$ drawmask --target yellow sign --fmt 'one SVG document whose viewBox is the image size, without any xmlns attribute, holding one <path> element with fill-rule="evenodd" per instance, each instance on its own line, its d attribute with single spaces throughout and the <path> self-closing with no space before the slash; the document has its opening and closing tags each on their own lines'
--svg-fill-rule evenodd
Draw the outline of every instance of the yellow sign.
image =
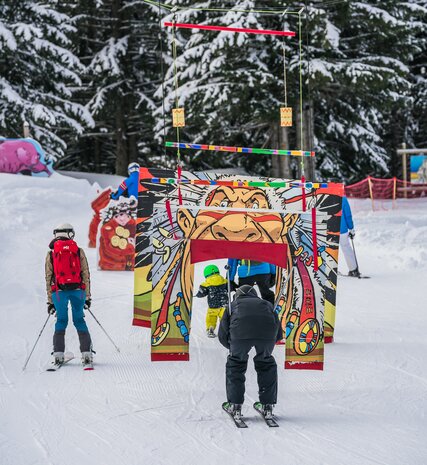
<svg viewBox="0 0 427 465">
<path fill-rule="evenodd" d="M 184 108 L 177 108 L 172 110 L 173 120 L 173 127 L 185 127 L 185 117 Z"/>
<path fill-rule="evenodd" d="M 281 127 L 288 127 L 292 126 L 292 107 L 283 107 L 280 109 L 281 119 Z"/>
</svg>

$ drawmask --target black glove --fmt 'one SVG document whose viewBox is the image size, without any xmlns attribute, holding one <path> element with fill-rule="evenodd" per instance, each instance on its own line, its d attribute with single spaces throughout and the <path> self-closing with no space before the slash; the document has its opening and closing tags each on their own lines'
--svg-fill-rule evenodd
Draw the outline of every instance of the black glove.
<svg viewBox="0 0 427 465">
<path fill-rule="evenodd" d="M 86 310 L 90 309 L 91 305 L 91 299 L 88 299 L 85 301 L 84 308 Z"/>
<path fill-rule="evenodd" d="M 238 287 L 239 287 L 235 281 L 234 280 L 230 282 L 230 288 L 231 292 L 235 292 Z"/>
<path fill-rule="evenodd" d="M 355 231 L 354 229 L 350 229 L 348 232 L 348 234 L 350 239 L 354 239 L 355 235 Z"/>
<path fill-rule="evenodd" d="M 274 285 L 275 287 L 276 281 L 276 274 L 270 274 L 269 283 L 269 288 L 273 287 Z"/>
<path fill-rule="evenodd" d="M 48 314 L 53 315 L 57 312 L 56 311 L 55 307 L 53 303 L 47 303 L 47 310 Z"/>
</svg>

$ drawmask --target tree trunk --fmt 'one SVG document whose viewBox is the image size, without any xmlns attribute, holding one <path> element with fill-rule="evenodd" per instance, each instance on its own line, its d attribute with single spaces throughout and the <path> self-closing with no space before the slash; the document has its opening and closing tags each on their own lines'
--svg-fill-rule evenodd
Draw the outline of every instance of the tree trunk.
<svg viewBox="0 0 427 465">
<path fill-rule="evenodd" d="M 313 113 L 311 105 L 306 105 L 303 111 L 303 139 L 301 142 L 301 124 L 300 111 L 297 109 L 296 116 L 297 146 L 297 148 L 306 151 L 313 151 Z M 298 165 L 297 175 L 300 179 L 304 174 L 306 181 L 314 181 L 315 175 L 315 157 L 303 157 Z"/>
</svg>

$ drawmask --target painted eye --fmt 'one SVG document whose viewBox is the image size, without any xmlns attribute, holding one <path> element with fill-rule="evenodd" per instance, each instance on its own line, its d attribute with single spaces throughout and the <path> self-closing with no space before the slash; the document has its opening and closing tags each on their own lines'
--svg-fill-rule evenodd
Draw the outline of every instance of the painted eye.
<svg viewBox="0 0 427 465">
<path fill-rule="evenodd" d="M 228 207 L 229 202 L 227 200 L 223 200 L 222 202 L 221 200 L 220 207 Z"/>
<path fill-rule="evenodd" d="M 255 209 L 259 209 L 259 205 L 258 201 L 255 201 L 252 205 L 252 207 L 250 208 Z"/>
</svg>

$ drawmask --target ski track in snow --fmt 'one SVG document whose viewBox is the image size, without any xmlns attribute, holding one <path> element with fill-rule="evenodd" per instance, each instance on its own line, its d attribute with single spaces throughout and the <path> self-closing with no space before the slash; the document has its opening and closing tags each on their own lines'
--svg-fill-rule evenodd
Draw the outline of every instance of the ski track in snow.
<svg viewBox="0 0 427 465">
<path fill-rule="evenodd" d="M 326 346 L 324 372 L 283 370 L 284 346 L 276 347 L 275 354 L 279 367 L 279 402 L 275 411 L 281 428 L 269 429 L 251 406 L 257 399 L 256 378 L 251 357 L 249 361 L 246 398 L 243 413 L 250 428 L 239 431 L 220 408 L 225 396 L 225 363 L 227 352 L 216 340 L 205 337 L 206 299 L 194 299 L 190 363 L 150 362 L 149 330 L 132 326 L 133 273 L 96 271 L 96 251 L 86 249 L 91 268 L 93 301 L 92 310 L 121 350 L 118 354 L 89 313 L 86 317 L 96 349 L 94 372 L 83 372 L 80 363 L 77 335 L 71 321 L 67 331 L 67 350 L 73 351 L 76 358 L 55 373 L 44 372 L 50 357 L 54 321 L 50 319 L 25 372 L 22 367 L 47 316 L 44 280 L 44 261 L 53 228 L 62 221 L 74 224 L 77 242 L 85 248 L 91 214 L 90 203 L 96 195 L 96 188 L 87 182 L 55 174 L 49 179 L 0 174 L 2 193 L 0 200 L 1 285 L 0 340 L 0 465 L 139 465 L 145 463 L 184 465 L 198 464 L 278 465 L 283 463 L 325 465 L 423 465 L 427 464 L 426 423 L 427 374 L 425 328 L 425 280 L 427 252 L 427 203 L 426 199 L 398 201 L 397 210 L 383 204 L 380 211 L 372 212 L 370 200 L 352 202 L 357 234 L 355 241 L 361 271 L 373 279 L 367 280 L 339 278 L 335 342 Z M 198 264 L 195 273 L 195 291 L 203 278 L 203 264 Z M 340 259 L 342 271 L 347 272 L 344 261 Z"/>
</svg>

